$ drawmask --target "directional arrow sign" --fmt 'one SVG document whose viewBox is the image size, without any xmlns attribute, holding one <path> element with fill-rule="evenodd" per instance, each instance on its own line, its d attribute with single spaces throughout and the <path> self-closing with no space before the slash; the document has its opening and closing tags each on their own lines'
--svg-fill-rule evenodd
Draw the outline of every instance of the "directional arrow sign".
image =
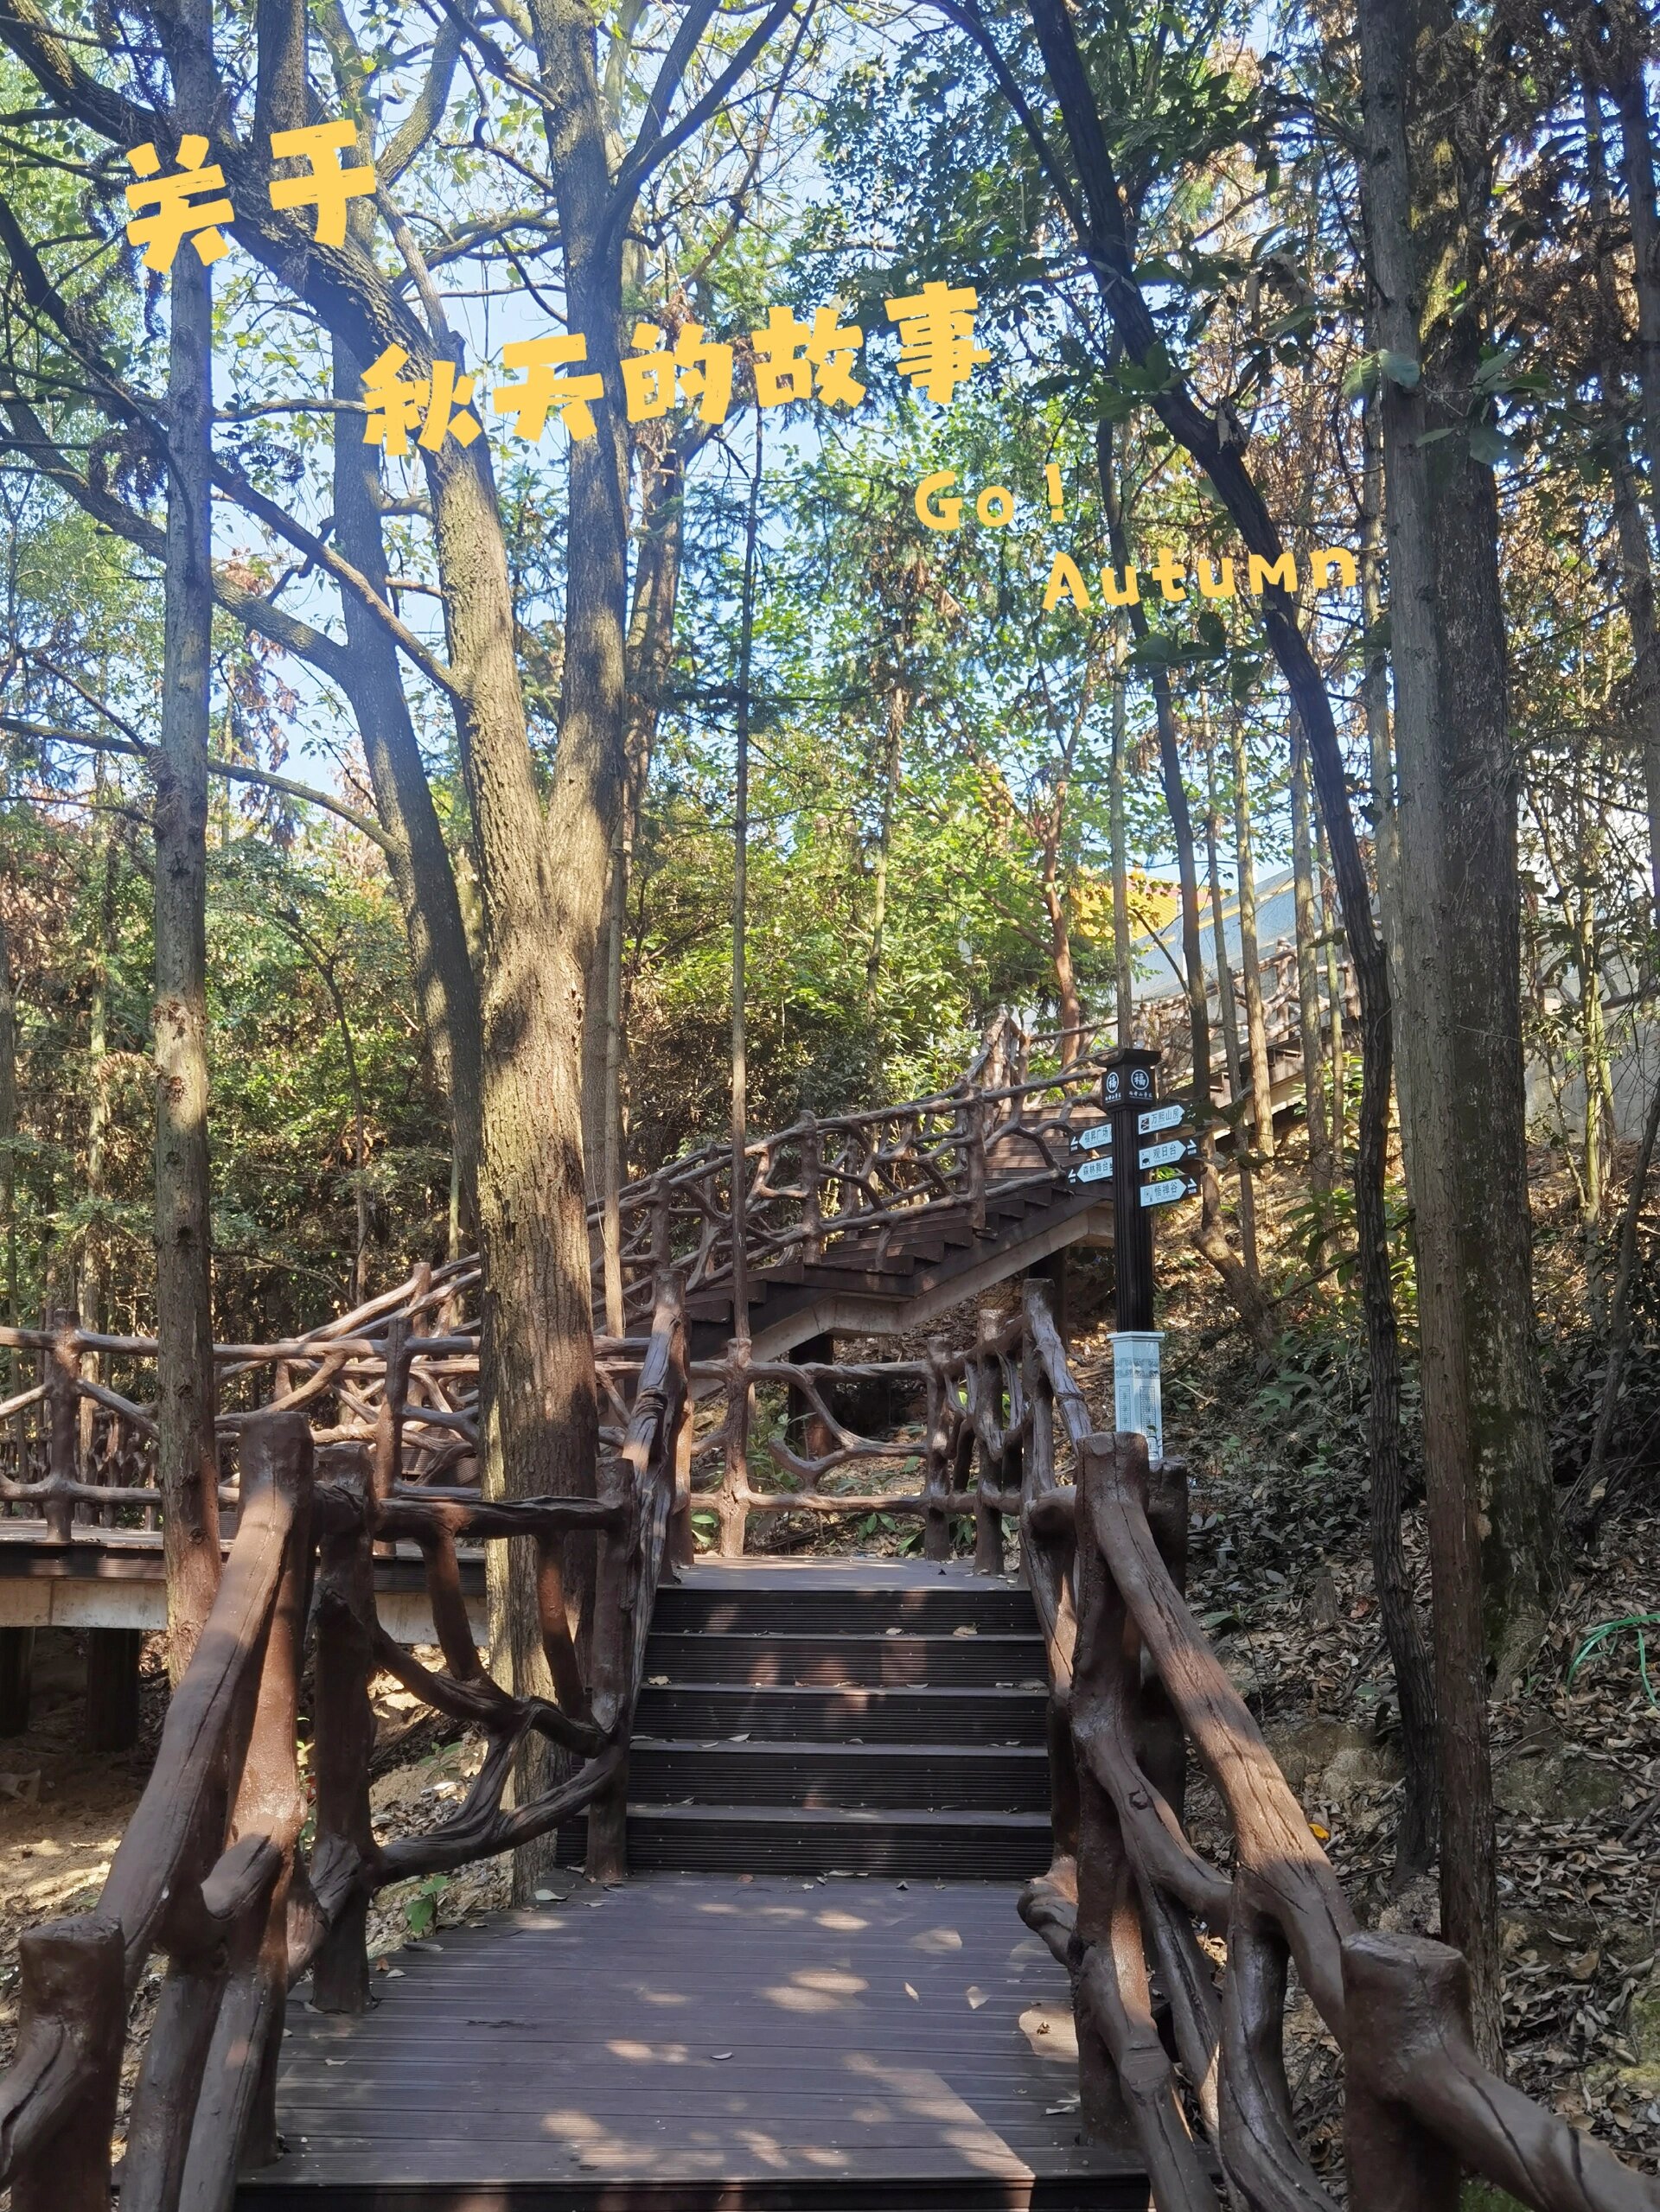
<svg viewBox="0 0 1660 2212">
<path fill-rule="evenodd" d="M 1113 1178 L 1114 1163 L 1111 1154 L 1088 1158 L 1069 1172 L 1069 1182 L 1075 1186 L 1089 1182 Z"/>
<path fill-rule="evenodd" d="M 1183 1119 L 1185 1109 L 1181 1102 L 1173 1103 L 1140 1112 L 1137 1119 L 1137 1134 L 1145 1135 L 1161 1130 L 1177 1126 Z"/>
<path fill-rule="evenodd" d="M 1198 1185 L 1190 1177 L 1184 1176 L 1141 1186 L 1139 1201 L 1143 1208 L 1167 1204 L 1197 1195 Z"/>
<path fill-rule="evenodd" d="M 1154 1144 L 1140 1147 L 1138 1151 L 1138 1164 L 1143 1170 L 1160 1168 L 1174 1164 L 1182 1160 L 1197 1157 L 1197 1141 L 1191 1135 Z"/>
<path fill-rule="evenodd" d="M 1107 1121 L 1087 1127 L 1073 1134 L 1070 1139 L 1071 1149 L 1076 1151 L 1090 1151 L 1110 1146 L 1113 1142 L 1113 1123 Z"/>
</svg>

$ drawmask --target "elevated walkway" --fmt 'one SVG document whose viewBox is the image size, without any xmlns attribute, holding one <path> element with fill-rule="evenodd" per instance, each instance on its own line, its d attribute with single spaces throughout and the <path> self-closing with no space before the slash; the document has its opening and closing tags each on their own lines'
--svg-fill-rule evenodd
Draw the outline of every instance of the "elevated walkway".
<svg viewBox="0 0 1660 2212">
<path fill-rule="evenodd" d="M 1050 1864 L 1043 1645 L 1030 1593 L 954 1563 L 746 1560 L 697 1565 L 659 1593 L 631 1751 L 626 1887 L 609 1890 L 564 1872 L 541 1909 L 497 1916 L 399 1952 L 399 1978 L 375 1977 L 376 2009 L 354 2019 L 291 2006 L 277 2089 L 284 2158 L 240 2188 L 240 2212 L 1100 2212 L 1149 2202 L 1136 2163 L 1078 2138 L 1075 2032 L 1067 1978 L 1017 1916 L 1018 1885 Z"/>
<path fill-rule="evenodd" d="M 358 2020 L 292 2009 L 278 2081 L 287 2156 L 238 2190 L 238 2212 L 1146 2212 L 1148 2186 L 1131 2159 L 1077 2139 L 1076 2048 L 1066 1976 L 1016 1916 L 1012 1888 L 986 1882 L 654 1873 L 610 1891 L 579 1883 L 541 1909 L 501 1916 L 399 1954 L 400 1979 L 376 1977 L 383 2001 Z"/>
<path fill-rule="evenodd" d="M 1014 1172 L 993 1176 L 986 1193 L 981 1220 L 968 1202 L 930 1209 L 912 1226 L 900 1218 L 838 1239 L 815 1262 L 797 1259 L 757 1268 L 749 1278 L 747 1299 L 754 1358 L 773 1360 L 820 1335 L 887 1335 L 925 1328 L 939 1316 L 1074 1244 L 1111 1245 L 1112 1206 L 1101 1202 L 1099 1185 L 1073 1190 L 1063 1172 Z M 733 1299 L 730 1282 L 687 1299 L 690 1347 L 694 1361 L 722 1357 L 732 1335 Z"/>
</svg>

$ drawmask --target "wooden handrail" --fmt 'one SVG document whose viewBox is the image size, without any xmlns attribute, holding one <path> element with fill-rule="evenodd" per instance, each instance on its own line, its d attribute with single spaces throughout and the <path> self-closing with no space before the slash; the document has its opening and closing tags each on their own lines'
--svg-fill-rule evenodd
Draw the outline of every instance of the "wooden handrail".
<svg viewBox="0 0 1660 2212">
<path fill-rule="evenodd" d="M 1229 2199 L 1271 2212 L 1314 2212 L 1332 2203 L 1295 2139 L 1280 2041 L 1290 1959 L 1344 2056 L 1350 2212 L 1455 2212 L 1463 2173 L 1481 2175 L 1536 2212 L 1660 2212 L 1660 2189 L 1482 2067 L 1471 2038 L 1466 1967 L 1459 1953 L 1434 1941 L 1363 1930 L 1261 1732 L 1185 1603 L 1178 1570 L 1184 1543 L 1185 1477 L 1150 1469 L 1143 1437 L 1074 1434 L 1076 1486 L 1053 1485 L 1038 1449 L 1022 1514 L 1029 1575 L 1045 1629 L 1054 1704 L 1069 1722 L 1063 1738 L 1051 1732 L 1057 1859 L 1022 1896 L 1022 1915 L 1070 1970 L 1078 2015 L 1084 2121 L 1127 2112 L 1147 2165 L 1157 2212 L 1218 2212 L 1211 2158 L 1218 2158 Z M 1229 1815 L 1236 1850 L 1231 1878 L 1204 1861 L 1187 1841 L 1181 1822 L 1182 1742 L 1204 1766 Z M 1152 2021 L 1148 1962 L 1156 1963 L 1182 2071 L 1211 2138 L 1209 2155 L 1192 2136 L 1177 2072 Z M 1036 1285 L 1027 1302 L 1034 1367 L 1050 1389 L 1064 1376 L 1065 1352 Z M 1227 1935 L 1227 1963 L 1219 1998 L 1194 1925 Z"/>
<path fill-rule="evenodd" d="M 629 1745 L 648 1624 L 675 1505 L 690 1406 L 681 1281 L 668 1272 L 659 1279 L 652 1332 L 639 1357 L 622 1451 L 597 1469 L 597 1497 L 485 1500 L 475 1488 L 427 1489 L 399 1482 L 400 1380 L 412 1341 L 390 1320 L 392 1392 L 377 1467 L 361 1444 L 316 1482 L 312 1432 L 302 1411 L 265 1412 L 244 1430 L 239 1522 L 209 1618 L 168 1713 L 157 1759 L 93 1911 L 24 1936 L 17 2055 L 0 2079 L 0 2183 L 22 2212 L 109 2212 L 111 2142 L 128 1999 L 155 1948 L 168 1955 L 168 1973 L 141 2061 L 123 2177 L 124 2203 L 227 2205 L 239 2171 L 275 2155 L 274 2052 L 290 1981 L 311 1966 L 319 2009 L 358 2011 L 368 2003 L 366 1907 L 386 1884 L 513 1848 L 590 1809 L 590 1869 L 620 1869 Z M 547 1575 L 541 1625 L 559 1701 L 514 1696 L 491 1680 L 475 1647 L 461 1589 L 456 1545 L 527 1536 L 553 1551 L 578 1532 L 597 1539 L 598 1610 L 591 1678 L 583 1682 Z M 460 1812 L 425 1834 L 379 1845 L 369 1818 L 370 1678 L 383 1665 L 432 1707 L 484 1732 L 487 1756 Z M 386 1634 L 375 1616 L 373 1546 L 395 1535 L 419 1544 L 444 1670 L 429 1670 Z M 314 1572 L 320 1582 L 315 1618 L 316 1838 L 305 1852 L 295 1729 Z M 579 1753 L 583 1765 L 539 1796 L 503 1811 L 501 1797 L 519 1745 L 539 1733 Z M 55 1444 L 47 1489 L 64 1473 L 73 1355 L 60 1330 L 46 1389 Z M 54 1509 L 83 1486 L 58 1480 Z"/>
</svg>

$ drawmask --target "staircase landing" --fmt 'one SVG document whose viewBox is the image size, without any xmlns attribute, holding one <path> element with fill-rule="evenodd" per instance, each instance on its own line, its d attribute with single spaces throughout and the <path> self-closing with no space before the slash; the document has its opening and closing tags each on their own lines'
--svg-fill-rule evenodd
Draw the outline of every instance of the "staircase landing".
<svg viewBox="0 0 1660 2212">
<path fill-rule="evenodd" d="M 278 2093 L 288 2155 L 238 2193 L 245 2212 L 1096 2212 L 1148 2205 L 1147 2184 L 1120 2156 L 1077 2139 L 1076 2054 L 1065 1976 L 1017 1918 L 1010 1885 L 866 1877 L 646 1876 L 610 1892 L 561 1874 L 566 1898 L 400 1953 L 401 1979 L 375 1978 L 380 2007 L 361 2021 L 322 2017 L 291 2005 Z"/>
</svg>

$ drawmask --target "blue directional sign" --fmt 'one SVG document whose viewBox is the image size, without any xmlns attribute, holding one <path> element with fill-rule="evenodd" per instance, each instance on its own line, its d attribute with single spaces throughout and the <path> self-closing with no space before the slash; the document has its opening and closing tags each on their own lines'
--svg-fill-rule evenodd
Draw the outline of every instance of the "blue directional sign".
<svg viewBox="0 0 1660 2212">
<path fill-rule="evenodd" d="M 1110 1154 L 1087 1158 L 1070 1171 L 1069 1182 L 1075 1186 L 1095 1182 L 1112 1179 L 1114 1172 L 1114 1160 Z"/>
<path fill-rule="evenodd" d="M 1172 1165 L 1185 1158 L 1197 1157 L 1197 1141 L 1191 1135 L 1152 1145 L 1140 1147 L 1138 1151 L 1138 1165 L 1144 1170 L 1157 1169 Z"/>
<path fill-rule="evenodd" d="M 1146 1208 L 1173 1203 L 1198 1195 L 1198 1186 L 1193 1179 L 1184 1175 L 1144 1185 L 1140 1189 L 1140 1201 L 1141 1207 Z"/>
<path fill-rule="evenodd" d="M 1070 1137 L 1070 1148 L 1076 1151 L 1090 1151 L 1110 1146 L 1113 1142 L 1113 1124 L 1108 1120 L 1080 1130 Z"/>
<path fill-rule="evenodd" d="M 1177 1126 L 1184 1118 L 1184 1107 L 1181 1102 L 1175 1102 L 1140 1112 L 1137 1117 L 1137 1134 L 1145 1135 L 1161 1130 Z"/>
</svg>

